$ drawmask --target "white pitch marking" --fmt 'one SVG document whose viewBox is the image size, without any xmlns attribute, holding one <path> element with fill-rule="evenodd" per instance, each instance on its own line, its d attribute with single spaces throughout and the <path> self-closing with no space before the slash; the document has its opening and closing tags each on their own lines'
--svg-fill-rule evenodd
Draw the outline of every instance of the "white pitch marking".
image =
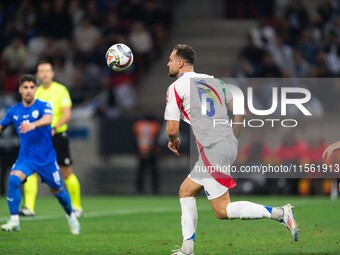
<svg viewBox="0 0 340 255">
<path fill-rule="evenodd" d="M 155 214 L 171 212 L 180 212 L 179 208 L 150 208 L 146 209 L 127 209 L 121 210 L 94 212 L 85 212 L 83 218 L 91 218 L 102 217 L 111 216 L 130 215 L 139 214 L 150 213 Z M 62 219 L 66 217 L 63 215 L 39 215 L 41 216 L 27 217 L 20 217 L 20 221 L 36 221 L 53 220 Z M 9 216 L 0 216 L 0 221 L 4 221 L 8 220 Z M 200 211 L 203 210 L 205 211 L 211 208 L 209 207 L 201 207 L 199 209 Z"/>
</svg>

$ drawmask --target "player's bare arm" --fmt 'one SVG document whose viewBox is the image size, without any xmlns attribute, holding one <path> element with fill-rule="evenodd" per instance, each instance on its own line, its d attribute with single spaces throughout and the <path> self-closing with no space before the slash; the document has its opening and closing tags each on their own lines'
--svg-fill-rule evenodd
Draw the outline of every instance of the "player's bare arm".
<svg viewBox="0 0 340 255">
<path fill-rule="evenodd" d="M 53 135 L 55 134 L 55 130 L 64 125 L 65 124 L 66 124 L 70 121 L 71 117 L 71 107 L 65 107 L 61 108 L 62 115 L 61 118 L 57 124 L 53 127 L 52 134 Z"/>
<path fill-rule="evenodd" d="M 20 133 L 22 133 L 24 134 L 39 127 L 48 126 L 46 125 L 51 125 L 53 117 L 53 116 L 49 114 L 45 114 L 42 118 L 34 122 L 30 123 L 21 123 L 21 124 L 19 128 Z"/>
<path fill-rule="evenodd" d="M 179 121 L 169 120 L 167 122 L 166 131 L 169 142 L 168 143 L 168 148 L 177 156 L 181 155 L 179 154 L 178 150 L 180 146 L 179 131 L 179 127 L 180 123 Z"/>
<path fill-rule="evenodd" d="M 325 158 L 325 156 L 328 160 L 329 159 L 333 152 L 339 150 L 340 148 L 340 141 L 337 142 L 332 144 L 327 147 L 323 153 L 322 157 Z"/>
<path fill-rule="evenodd" d="M 243 126 L 243 124 L 233 124 L 233 132 L 236 138 L 238 139 L 240 136 L 242 132 Z M 233 123 L 243 123 L 243 122 L 246 117 L 246 113 L 244 110 L 245 114 L 243 115 L 233 115 Z M 228 104 L 227 105 L 227 109 L 232 112 L 233 112 L 233 100 L 230 100 Z"/>
</svg>

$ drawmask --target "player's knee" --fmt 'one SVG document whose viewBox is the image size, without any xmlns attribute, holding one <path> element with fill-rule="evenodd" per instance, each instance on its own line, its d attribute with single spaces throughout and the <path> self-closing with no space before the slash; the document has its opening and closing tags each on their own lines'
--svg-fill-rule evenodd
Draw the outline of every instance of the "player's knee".
<svg viewBox="0 0 340 255">
<path fill-rule="evenodd" d="M 8 182 L 8 187 L 17 188 L 19 188 L 20 187 L 22 183 L 21 179 L 18 175 L 14 175 L 12 173 L 9 177 Z"/>
<path fill-rule="evenodd" d="M 55 194 L 59 193 L 62 189 L 62 187 L 55 189 L 54 188 L 50 188 L 51 193 L 55 195 Z"/>
<path fill-rule="evenodd" d="M 186 187 L 182 185 L 179 190 L 179 196 L 180 198 L 191 197 L 195 195 L 194 193 L 193 195 L 189 188 Z"/>
</svg>

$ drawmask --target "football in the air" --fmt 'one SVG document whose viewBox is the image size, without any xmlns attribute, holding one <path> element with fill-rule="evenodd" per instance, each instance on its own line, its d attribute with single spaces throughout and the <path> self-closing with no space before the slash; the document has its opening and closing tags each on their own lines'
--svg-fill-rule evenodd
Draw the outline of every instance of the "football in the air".
<svg viewBox="0 0 340 255">
<path fill-rule="evenodd" d="M 113 70 L 116 71 L 122 71 L 128 68 L 133 62 L 133 54 L 130 48 L 124 44 L 120 43 L 111 46 L 107 51 L 105 57 L 107 65 Z"/>
</svg>

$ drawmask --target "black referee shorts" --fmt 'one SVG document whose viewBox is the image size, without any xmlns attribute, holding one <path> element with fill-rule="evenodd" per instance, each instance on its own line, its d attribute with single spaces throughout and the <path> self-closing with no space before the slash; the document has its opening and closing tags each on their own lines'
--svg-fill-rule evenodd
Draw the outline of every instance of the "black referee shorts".
<svg viewBox="0 0 340 255">
<path fill-rule="evenodd" d="M 60 133 L 56 133 L 53 137 L 53 144 L 56 151 L 57 157 L 57 162 L 59 166 L 71 166 L 72 164 L 72 159 L 70 153 L 69 144 L 69 140 L 66 132 L 62 132 Z"/>
</svg>

